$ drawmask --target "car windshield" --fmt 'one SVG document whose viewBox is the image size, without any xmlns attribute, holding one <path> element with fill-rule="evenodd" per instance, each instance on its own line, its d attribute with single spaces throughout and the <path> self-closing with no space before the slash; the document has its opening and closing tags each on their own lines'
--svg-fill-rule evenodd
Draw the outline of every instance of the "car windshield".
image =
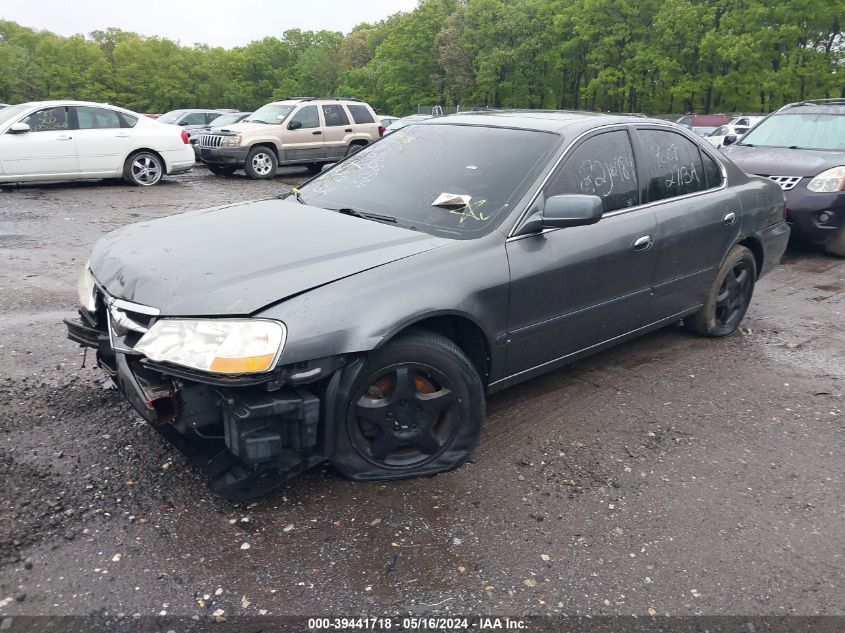
<svg viewBox="0 0 845 633">
<path fill-rule="evenodd" d="M 330 209 L 345 209 L 394 217 L 399 226 L 457 239 L 472 239 L 488 232 L 505 218 L 533 180 L 538 170 L 560 139 L 558 135 L 544 132 L 475 126 L 438 124 L 415 126 L 392 133 L 301 187 L 301 200 L 307 204 Z"/>
<path fill-rule="evenodd" d="M 158 122 L 171 124 L 176 122 L 185 112 L 185 110 L 175 110 L 166 113 L 157 118 Z"/>
<path fill-rule="evenodd" d="M 283 105 L 269 104 L 260 108 L 247 118 L 245 122 L 253 122 L 269 124 L 279 124 L 283 122 L 286 117 L 290 114 L 294 107 L 291 105 Z"/>
<path fill-rule="evenodd" d="M 784 113 L 772 116 L 758 125 L 742 139 L 742 145 L 829 150 L 845 151 L 845 114 Z"/>
<path fill-rule="evenodd" d="M 226 125 L 230 125 L 238 122 L 245 116 L 239 112 L 238 114 L 224 114 L 218 117 L 212 121 L 209 125 L 216 127 L 222 127 Z"/>
<path fill-rule="evenodd" d="M 26 104 L 18 104 L 20 105 L 10 106 L 0 109 L 0 127 L 10 120 L 16 118 L 21 113 L 25 111 L 30 107 Z"/>
</svg>

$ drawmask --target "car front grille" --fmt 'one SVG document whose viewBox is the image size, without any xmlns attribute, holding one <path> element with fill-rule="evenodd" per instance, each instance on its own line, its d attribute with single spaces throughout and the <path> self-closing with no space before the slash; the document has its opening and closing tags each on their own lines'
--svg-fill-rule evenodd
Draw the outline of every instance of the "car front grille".
<svg viewBox="0 0 845 633">
<path fill-rule="evenodd" d="M 780 185 L 783 191 L 788 191 L 794 188 L 803 178 L 799 176 L 777 176 L 770 175 L 766 177 Z"/>
<path fill-rule="evenodd" d="M 134 347 L 153 324 L 159 314 L 158 309 L 110 297 L 98 287 L 98 304 L 103 306 L 106 317 L 106 327 L 112 348 L 117 351 L 128 353 L 133 353 Z"/>
<path fill-rule="evenodd" d="M 211 134 L 201 134 L 199 137 L 199 147 L 204 148 L 219 148 L 221 145 L 223 137 L 221 135 Z"/>
</svg>

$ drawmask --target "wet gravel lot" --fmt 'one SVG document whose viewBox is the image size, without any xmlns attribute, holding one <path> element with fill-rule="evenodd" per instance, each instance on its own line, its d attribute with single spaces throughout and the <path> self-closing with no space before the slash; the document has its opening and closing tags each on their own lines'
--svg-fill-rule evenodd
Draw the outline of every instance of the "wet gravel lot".
<svg viewBox="0 0 845 633">
<path fill-rule="evenodd" d="M 215 177 L 200 169 L 145 190 L 110 182 L 28 186 L 0 193 L 0 614 L 207 615 L 220 608 L 228 614 L 489 613 L 540 614 L 845 614 L 845 484 L 843 480 L 845 420 L 845 262 L 792 246 L 782 266 L 761 282 L 742 331 L 725 340 L 704 340 L 672 327 L 491 397 L 482 439 L 472 462 L 447 475 L 395 483 L 351 483 L 327 469 L 308 472 L 257 504 L 239 508 L 210 495 L 198 473 L 138 417 L 79 348 L 66 339 L 61 319 L 75 312 L 75 281 L 96 238 L 121 225 L 196 208 L 275 195 L 306 177 L 293 169 L 270 182 Z"/>
</svg>

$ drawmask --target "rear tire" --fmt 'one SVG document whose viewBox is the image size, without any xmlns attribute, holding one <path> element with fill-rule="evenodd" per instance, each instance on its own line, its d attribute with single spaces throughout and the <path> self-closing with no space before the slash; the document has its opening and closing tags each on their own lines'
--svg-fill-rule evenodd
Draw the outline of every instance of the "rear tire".
<svg viewBox="0 0 845 633">
<path fill-rule="evenodd" d="M 310 163 L 305 165 L 305 166 L 309 173 L 314 175 L 320 173 L 323 167 L 323 163 Z"/>
<path fill-rule="evenodd" d="M 218 176 L 229 176 L 233 175 L 237 168 L 223 165 L 208 165 L 208 168 L 211 173 Z"/>
<path fill-rule="evenodd" d="M 825 245 L 825 253 L 842 258 L 845 258 L 845 227 L 842 227 L 832 240 L 828 241 Z"/>
<path fill-rule="evenodd" d="M 245 173 L 252 179 L 271 179 L 275 177 L 278 165 L 278 161 L 273 151 L 263 146 L 259 146 L 252 149 L 248 154 L 244 168 Z"/>
<path fill-rule="evenodd" d="M 350 156 L 360 151 L 366 146 L 358 143 L 354 143 L 349 145 L 346 152 L 346 156 Z"/>
<path fill-rule="evenodd" d="M 393 480 L 433 474 L 454 469 L 467 460 L 477 442 L 485 412 L 483 385 L 475 368 L 463 352 L 448 338 L 426 331 L 417 331 L 401 335 L 382 348 L 371 353 L 350 392 L 350 400 L 345 404 L 346 418 L 338 423 L 333 464 L 343 475 L 356 480 Z"/>
<path fill-rule="evenodd" d="M 127 159 L 124 165 L 123 172 L 123 177 L 126 182 L 132 185 L 139 186 L 151 186 L 157 184 L 161 179 L 165 170 L 164 164 L 161 158 L 153 152 L 143 150 L 130 155 Z"/>
<path fill-rule="evenodd" d="M 702 336 L 711 337 L 723 337 L 732 334 L 739 326 L 750 304 L 757 275 L 756 261 L 752 252 L 747 248 L 737 245 L 730 252 L 721 266 L 709 291 L 703 308 L 693 315 L 684 319 L 685 326 L 690 330 Z"/>
</svg>

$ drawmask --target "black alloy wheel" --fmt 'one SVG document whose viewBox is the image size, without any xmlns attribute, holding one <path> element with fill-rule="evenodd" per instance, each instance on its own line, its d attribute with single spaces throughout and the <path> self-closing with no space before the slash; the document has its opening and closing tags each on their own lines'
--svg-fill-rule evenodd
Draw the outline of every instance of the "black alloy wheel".
<svg viewBox="0 0 845 633">
<path fill-rule="evenodd" d="M 440 453 L 454 434 L 460 422 L 461 413 L 455 405 L 456 398 L 448 378 L 433 368 L 410 363 L 388 368 L 384 374 L 368 379 L 369 384 L 356 403 L 349 430 L 353 445 L 364 457 L 383 467 L 410 467 L 423 463 Z"/>
<path fill-rule="evenodd" d="M 717 325 L 724 328 L 734 328 L 739 324 L 749 305 L 753 287 L 752 272 L 745 261 L 739 261 L 725 277 L 716 299 L 716 306 L 715 315 Z"/>
<path fill-rule="evenodd" d="M 683 320 L 687 328 L 700 335 L 710 337 L 721 337 L 730 335 L 737 329 L 750 305 L 757 276 L 757 264 L 753 254 L 747 247 L 736 245 L 727 255 L 708 291 L 703 307 L 696 313 Z"/>
<path fill-rule="evenodd" d="M 403 335 L 370 354 L 350 394 L 345 408 L 346 416 L 336 431 L 336 449 L 332 464 L 345 475 L 358 480 L 397 479 L 432 474 L 452 469 L 466 461 L 477 441 L 484 415 L 484 390 L 478 372 L 460 348 L 448 338 L 422 330 Z"/>
</svg>

